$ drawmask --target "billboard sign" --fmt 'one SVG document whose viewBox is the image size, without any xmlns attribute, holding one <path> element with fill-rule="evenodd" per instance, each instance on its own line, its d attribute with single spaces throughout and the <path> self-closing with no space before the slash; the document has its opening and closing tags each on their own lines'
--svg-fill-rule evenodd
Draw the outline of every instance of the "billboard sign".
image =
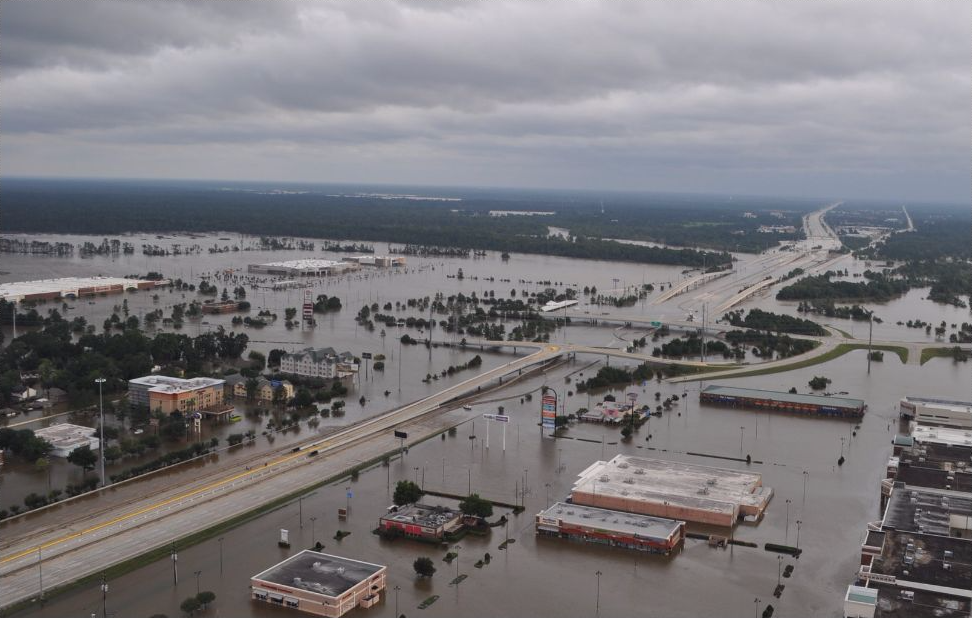
<svg viewBox="0 0 972 618">
<path fill-rule="evenodd" d="M 542 410 L 541 414 L 542 428 L 553 431 L 556 427 L 557 396 L 549 392 L 542 396 Z"/>
</svg>

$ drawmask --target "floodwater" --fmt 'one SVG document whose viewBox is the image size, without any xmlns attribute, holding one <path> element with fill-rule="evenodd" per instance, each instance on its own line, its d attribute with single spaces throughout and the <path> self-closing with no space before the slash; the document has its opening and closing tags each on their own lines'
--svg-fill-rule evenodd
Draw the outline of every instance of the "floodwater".
<svg viewBox="0 0 972 618">
<path fill-rule="evenodd" d="M 896 401 L 907 394 L 968 398 L 968 367 L 937 358 L 923 366 L 903 365 L 894 354 L 867 370 L 864 351 L 856 351 L 824 364 L 782 374 L 719 381 L 738 386 L 808 392 L 807 381 L 817 374 L 833 379 L 828 390 L 867 400 L 869 410 L 857 431 L 851 422 L 700 406 L 697 393 L 706 383 L 651 384 L 630 388 L 642 403 L 654 402 L 654 393 L 686 395 L 675 408 L 641 428 L 630 442 L 621 442 L 617 428 L 575 424 L 559 439 L 539 437 L 538 398 L 521 403 L 521 396 L 546 384 L 567 392 L 566 375 L 579 380 L 597 370 L 586 357 L 509 387 L 509 400 L 451 413 L 460 425 L 456 435 L 415 445 L 404 457 L 361 474 L 356 481 L 320 488 L 298 503 L 291 503 L 205 543 L 179 551 L 179 586 L 173 586 L 171 561 L 164 559 L 109 582 L 107 614 L 119 616 L 179 615 L 178 604 L 196 591 L 196 570 L 201 590 L 213 590 L 218 598 L 206 616 L 292 616 L 284 609 L 249 602 L 247 578 L 319 539 L 326 545 L 325 551 L 389 566 L 389 588 L 380 607 L 352 612 L 353 616 L 391 617 L 402 613 L 411 616 L 514 615 L 617 616 L 753 616 L 756 602 L 774 604 L 777 616 L 840 616 L 842 597 L 859 564 L 859 546 L 867 522 L 879 518 L 879 486 L 897 425 Z M 532 516 L 547 504 L 568 494 L 575 475 L 593 462 L 620 452 L 732 468 L 746 468 L 745 463 L 686 454 L 690 452 L 729 457 L 753 456 L 751 467 L 776 493 L 762 523 L 737 526 L 734 537 L 760 544 L 760 548 L 713 549 L 690 538 L 681 554 L 667 558 L 534 536 Z M 353 317 L 363 303 L 401 300 L 441 292 L 536 290 L 546 286 L 521 280 L 612 287 L 615 278 L 631 282 L 679 280 L 681 268 L 512 255 L 506 263 L 493 253 L 481 259 L 409 259 L 409 273 L 321 283 L 314 293 L 339 294 L 345 307 L 338 315 L 325 317 L 314 331 L 286 330 L 280 322 L 259 331 L 248 328 L 252 349 L 323 344 L 356 352 L 383 350 L 380 335 L 354 328 Z M 469 489 L 491 499 L 514 502 L 516 489 L 526 485 L 526 512 L 511 519 L 508 535 L 517 542 L 499 551 L 506 531 L 497 527 L 489 538 L 462 539 L 458 569 L 469 577 L 458 587 L 449 586 L 457 567 L 440 561 L 447 549 L 408 541 L 384 542 L 370 532 L 390 501 L 390 489 L 401 479 L 417 480 L 428 489 L 463 494 Z M 68 275 L 121 274 L 159 270 L 171 278 L 269 260 L 309 257 L 306 252 L 249 252 L 179 258 L 46 258 L 4 255 L 3 281 Z M 430 366 L 440 369 L 475 352 L 437 348 L 430 363 L 424 346 L 398 351 L 397 330 L 386 337 L 384 353 L 403 355 L 403 394 L 398 396 L 396 362 L 361 388 L 370 388 L 366 408 L 359 409 L 356 390 L 349 393 L 347 423 L 442 388 L 441 380 L 428 385 L 420 382 Z M 17 615 L 43 617 L 86 616 L 103 611 L 100 586 L 92 584 Z M 780 565 L 775 554 L 760 549 L 764 542 L 796 542 L 798 520 L 802 557 L 782 561 L 796 566 L 780 600 L 771 597 Z M 551 336 L 605 345 L 614 340 L 614 329 L 572 326 Z M 504 453 L 500 428 L 493 423 L 488 451 L 482 412 L 494 412 L 500 404 L 513 419 Z M 248 290 L 255 311 L 265 304 L 282 315 L 284 306 L 298 306 L 297 292 L 268 294 L 265 301 Z M 120 296 L 73 303 L 99 325 Z M 430 580 L 416 579 L 411 564 L 419 556 L 432 556 L 439 570 Z M 937 324 L 945 309 L 912 298 L 914 316 Z M 151 292 L 124 295 L 133 311 L 152 307 Z M 597 400 L 585 393 L 566 398 L 568 413 Z M 288 552 L 275 545 L 281 528 L 289 529 L 293 546 Z M 347 504 L 346 487 L 351 487 L 351 519 L 338 521 L 337 509 Z M 507 354 L 482 354 L 491 367 L 511 357 Z M 492 562 L 480 570 L 472 565 L 488 551 Z M 416 606 L 433 594 L 440 599 L 423 611 Z M 206 316 L 212 325 L 229 322 L 230 316 Z M 338 528 L 353 533 L 339 542 L 332 539 Z M 461 266 L 465 280 L 446 278 Z M 639 304 L 629 311 L 650 313 L 650 305 Z M 839 469 L 835 464 L 842 451 L 848 460 Z M 187 322 L 184 332 L 195 335 L 196 324 Z M 177 302 L 162 291 L 160 304 Z M 322 419 L 320 430 L 335 419 Z"/>
</svg>

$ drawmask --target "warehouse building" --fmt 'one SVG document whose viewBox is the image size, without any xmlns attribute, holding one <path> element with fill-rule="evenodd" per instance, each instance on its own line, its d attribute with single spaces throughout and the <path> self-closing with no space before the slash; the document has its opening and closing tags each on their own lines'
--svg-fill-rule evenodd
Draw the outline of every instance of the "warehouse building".
<svg viewBox="0 0 972 618">
<path fill-rule="evenodd" d="M 559 502 L 536 515 L 536 531 L 538 535 L 544 535 L 668 555 L 680 549 L 684 545 L 685 522 L 580 505 Z"/>
<path fill-rule="evenodd" d="M 279 276 L 313 276 L 318 277 L 336 275 L 360 269 L 360 264 L 349 262 L 312 258 L 248 265 L 248 272 L 252 274 L 261 274 Z"/>
<path fill-rule="evenodd" d="M 772 489 L 762 485 L 761 474 L 639 457 L 619 455 L 607 462 L 598 461 L 581 473 L 572 490 L 571 503 L 683 521 L 731 527 L 742 517 L 753 522 L 761 519 L 773 495 Z"/>
<path fill-rule="evenodd" d="M 167 415 L 177 412 L 184 413 L 197 411 L 221 414 L 232 410 L 224 405 L 224 380 L 204 377 L 185 379 L 174 377 L 152 375 L 130 380 L 128 391 L 129 404 L 133 408 L 147 409 L 154 412 L 158 410 Z"/>
<path fill-rule="evenodd" d="M 797 414 L 852 418 L 862 418 L 867 407 L 863 400 L 819 395 L 809 395 L 714 385 L 710 385 L 700 392 L 700 402 L 716 405 L 788 412 Z"/>
<path fill-rule="evenodd" d="M 252 577 L 250 583 L 251 599 L 320 616 L 339 617 L 357 607 L 369 608 L 378 603 L 381 591 L 385 589 L 387 567 L 309 550 L 305 550 Z"/>
<path fill-rule="evenodd" d="M 62 298 L 74 298 L 87 297 L 105 294 L 119 294 L 129 290 L 151 289 L 169 284 L 169 280 L 153 281 L 113 277 L 67 277 L 55 279 L 5 283 L 0 284 L 0 298 L 13 302 L 47 300 Z"/>
</svg>

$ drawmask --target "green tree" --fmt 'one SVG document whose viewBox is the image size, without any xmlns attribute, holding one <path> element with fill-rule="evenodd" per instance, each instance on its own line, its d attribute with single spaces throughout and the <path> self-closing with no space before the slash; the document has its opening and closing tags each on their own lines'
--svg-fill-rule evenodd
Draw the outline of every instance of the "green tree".
<svg viewBox="0 0 972 618">
<path fill-rule="evenodd" d="M 412 504 L 418 502 L 421 498 L 423 493 L 420 487 L 412 481 L 403 480 L 397 483 L 393 496 L 393 500 L 394 504 L 399 505 Z"/>
<path fill-rule="evenodd" d="M 195 598 L 202 606 L 205 610 L 209 604 L 215 601 L 216 597 L 215 593 L 211 591 L 200 591 Z"/>
<path fill-rule="evenodd" d="M 464 514 L 483 518 L 489 517 L 493 515 L 493 510 L 492 503 L 488 500 L 481 498 L 477 493 L 472 493 L 467 498 L 460 502 L 459 507 Z"/>
<path fill-rule="evenodd" d="M 436 571 L 434 564 L 431 558 L 423 556 L 416 559 L 413 563 L 413 568 L 418 575 L 422 577 L 432 577 Z"/>
<path fill-rule="evenodd" d="M 93 470 L 98 461 L 98 455 L 88 446 L 86 445 L 75 449 L 67 457 L 68 462 L 72 463 L 82 468 L 84 472 Z"/>
<path fill-rule="evenodd" d="M 294 398 L 294 405 L 298 408 L 304 408 L 312 405 L 314 398 L 310 390 L 302 387 L 296 391 Z"/>
<path fill-rule="evenodd" d="M 190 616 L 194 615 L 194 613 L 200 609 L 202 605 L 196 597 L 187 597 L 180 605 L 180 609 L 186 614 Z"/>
</svg>

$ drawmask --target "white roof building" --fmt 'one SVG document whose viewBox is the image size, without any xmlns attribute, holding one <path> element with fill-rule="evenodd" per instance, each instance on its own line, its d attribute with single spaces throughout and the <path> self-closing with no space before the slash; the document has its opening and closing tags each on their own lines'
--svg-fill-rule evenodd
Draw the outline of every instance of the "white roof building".
<svg viewBox="0 0 972 618">
<path fill-rule="evenodd" d="M 51 456 L 66 457 L 77 448 L 87 446 L 93 450 L 100 449 L 100 440 L 95 435 L 97 429 L 66 423 L 62 423 L 36 430 L 33 434 L 52 445 Z"/>
</svg>

